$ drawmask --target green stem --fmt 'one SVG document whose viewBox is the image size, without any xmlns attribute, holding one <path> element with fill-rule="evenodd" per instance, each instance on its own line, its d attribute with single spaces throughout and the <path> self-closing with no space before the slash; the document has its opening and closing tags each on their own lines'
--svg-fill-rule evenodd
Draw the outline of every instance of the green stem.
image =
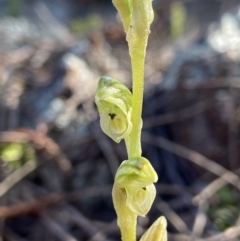
<svg viewBox="0 0 240 241">
<path fill-rule="evenodd" d="M 130 145 L 130 140 L 129 135 L 123 140 L 125 141 L 125 145 L 127 150 L 128 158 L 130 155 L 130 149 L 129 151 Z"/>
<path fill-rule="evenodd" d="M 129 149 L 129 158 L 137 156 L 141 156 L 142 151 L 141 148 L 141 138 L 142 120 L 141 116 L 142 116 L 143 93 L 144 87 L 144 70 L 145 48 L 144 51 L 136 48 L 130 48 L 130 46 L 129 45 L 130 51 L 131 60 L 132 68 L 133 90 L 132 115 L 132 122 L 133 126 L 132 130 L 130 134 Z"/>
<path fill-rule="evenodd" d="M 142 111 L 143 98 L 144 82 L 144 62 L 146 53 L 146 49 L 148 40 L 148 36 L 150 32 L 150 25 L 153 19 L 152 0 L 131 0 L 132 6 L 132 17 L 127 34 L 127 39 L 129 47 L 129 51 L 131 59 L 132 71 L 133 91 L 132 114 L 132 119 L 133 128 L 130 134 L 129 157 L 141 156 L 142 152 L 141 147 L 141 140 L 142 118 L 141 119 Z"/>
</svg>

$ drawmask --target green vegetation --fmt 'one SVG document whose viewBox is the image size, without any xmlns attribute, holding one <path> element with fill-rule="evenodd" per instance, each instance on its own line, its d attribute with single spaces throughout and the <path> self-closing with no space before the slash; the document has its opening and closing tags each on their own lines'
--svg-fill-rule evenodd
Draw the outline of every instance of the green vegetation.
<svg viewBox="0 0 240 241">
<path fill-rule="evenodd" d="M 6 144 L 2 144 L 0 147 L 0 157 L 8 166 L 10 170 L 16 170 L 29 161 L 35 161 L 35 154 L 34 150 L 31 145 L 24 143 L 8 143 Z"/>
<path fill-rule="evenodd" d="M 223 231 L 233 226 L 238 221 L 237 218 L 240 212 L 240 208 L 239 201 L 236 199 L 234 187 L 226 186 L 222 188 L 216 193 L 214 202 L 210 205 L 208 213 L 209 213 L 209 216 L 212 220 L 214 225 L 219 231 Z"/>
<path fill-rule="evenodd" d="M 91 14 L 84 18 L 78 18 L 72 19 L 69 25 L 71 31 L 76 34 L 84 34 L 88 33 L 89 29 L 91 29 L 92 30 L 101 28 L 103 25 L 103 21 L 101 17 L 99 15 L 95 14 Z"/>
</svg>

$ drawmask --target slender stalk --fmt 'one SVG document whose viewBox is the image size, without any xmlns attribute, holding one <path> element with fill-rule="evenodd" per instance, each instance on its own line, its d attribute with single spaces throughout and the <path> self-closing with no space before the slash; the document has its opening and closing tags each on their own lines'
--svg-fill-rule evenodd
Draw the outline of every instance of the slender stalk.
<svg viewBox="0 0 240 241">
<path fill-rule="evenodd" d="M 141 148 L 141 138 L 142 120 L 141 116 L 142 116 L 143 93 L 144 87 L 144 65 L 145 51 L 138 50 L 135 48 L 131 49 L 130 50 L 132 68 L 133 88 L 133 93 L 132 114 L 132 119 L 131 119 L 133 126 L 132 130 L 130 134 L 129 149 L 129 158 L 137 156 L 141 156 L 142 151 Z"/>
<path fill-rule="evenodd" d="M 125 141 L 126 151 L 127 149 L 128 158 L 130 155 L 130 139 L 128 135 L 124 140 Z"/>
<path fill-rule="evenodd" d="M 132 18 L 127 33 L 127 39 L 129 47 L 129 51 L 131 59 L 132 70 L 133 92 L 132 115 L 132 120 L 133 128 L 130 134 L 129 157 L 141 156 L 142 151 L 141 148 L 141 140 L 142 118 L 141 119 L 142 111 L 143 95 L 144 85 L 144 63 L 148 38 L 150 31 L 150 25 L 153 19 L 152 2 L 151 0 L 132 0 Z"/>
</svg>

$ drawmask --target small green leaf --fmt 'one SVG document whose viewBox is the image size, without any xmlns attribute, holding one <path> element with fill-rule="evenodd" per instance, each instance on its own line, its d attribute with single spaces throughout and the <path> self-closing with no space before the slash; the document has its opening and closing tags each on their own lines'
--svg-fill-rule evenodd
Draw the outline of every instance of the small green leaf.
<svg viewBox="0 0 240 241">
<path fill-rule="evenodd" d="M 145 216 L 149 211 L 156 196 L 156 189 L 154 185 L 152 184 L 149 185 L 143 188 L 137 189 L 137 191 L 135 192 L 129 188 L 126 188 L 127 199 L 126 202 L 127 206 L 135 213 L 140 216 Z"/>
</svg>

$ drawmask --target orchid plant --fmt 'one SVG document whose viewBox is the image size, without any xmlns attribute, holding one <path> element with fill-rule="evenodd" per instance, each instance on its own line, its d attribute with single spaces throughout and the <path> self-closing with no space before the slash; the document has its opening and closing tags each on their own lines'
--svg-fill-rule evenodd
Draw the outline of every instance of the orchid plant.
<svg viewBox="0 0 240 241">
<path fill-rule="evenodd" d="M 146 215 L 151 207 L 156 195 L 156 189 L 153 183 L 157 182 L 158 177 L 150 162 L 146 158 L 142 157 L 141 140 L 142 118 L 142 110 L 144 83 L 144 64 L 148 39 L 150 32 L 150 27 L 154 16 L 152 6 L 152 0 L 113 0 L 113 4 L 117 8 L 125 30 L 130 53 L 132 72 L 132 92 L 118 80 L 105 76 L 99 80 L 95 101 L 99 111 L 101 127 L 104 133 L 118 143 L 123 139 L 125 140 L 128 156 L 128 160 L 123 161 L 118 169 L 116 174 L 112 193 L 114 206 L 118 217 L 118 225 L 121 231 L 122 241 L 136 241 L 136 235 L 137 217 Z M 167 241 L 167 234 L 166 229 L 167 223 L 165 217 L 162 216 L 156 220 L 148 230 L 141 237 L 140 241 Z"/>
</svg>

